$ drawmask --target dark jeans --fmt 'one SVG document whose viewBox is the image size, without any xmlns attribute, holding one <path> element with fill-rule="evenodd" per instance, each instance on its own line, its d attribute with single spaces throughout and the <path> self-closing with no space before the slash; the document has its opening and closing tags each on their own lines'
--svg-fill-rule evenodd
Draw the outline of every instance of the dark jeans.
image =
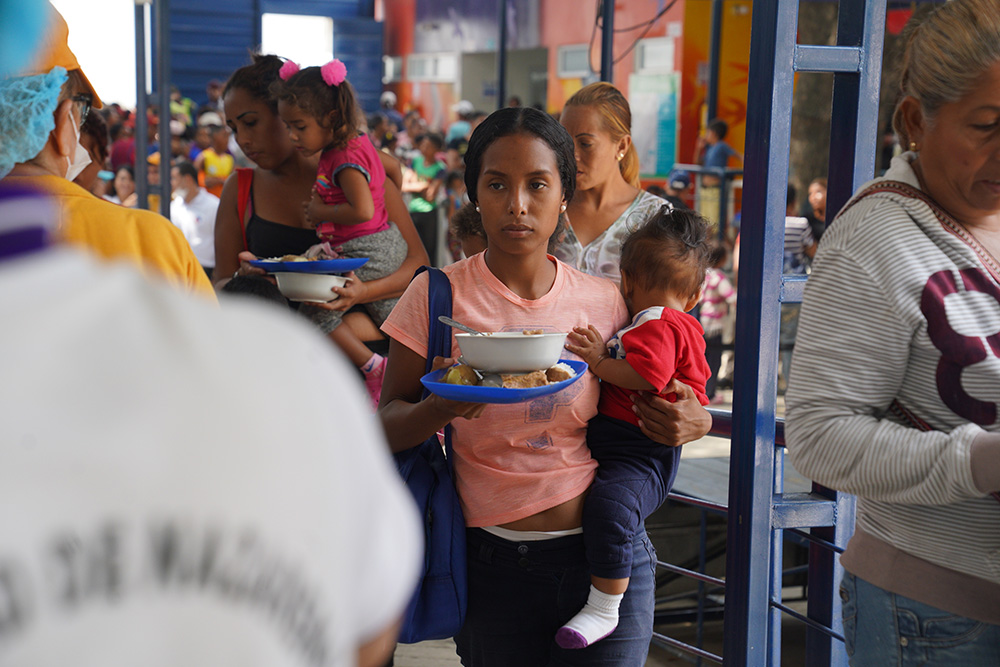
<svg viewBox="0 0 1000 667">
<path fill-rule="evenodd" d="M 881 667 L 887 665 L 919 665 L 931 667 L 983 667 L 1000 665 L 1000 626 L 975 621 L 890 592 L 845 572 L 840 588 L 846 649 L 851 667 Z"/>
<path fill-rule="evenodd" d="M 587 558 L 592 574 L 603 578 L 618 579 L 630 577 L 633 536 L 644 530 L 644 520 L 664 502 L 675 478 L 680 461 L 681 447 L 668 447 L 651 441 L 633 424 L 599 414 L 590 420 L 588 427 L 588 445 L 599 466 L 583 509 L 584 540 Z"/>
<path fill-rule="evenodd" d="M 466 621 L 456 640 L 458 653 L 466 667 L 552 667 L 606 665 L 618 667 L 643 667 L 652 633 L 655 598 L 655 551 L 643 528 L 636 534 L 633 545 L 631 581 L 621 605 L 619 625 L 610 636 L 584 649 L 562 649 L 554 642 L 555 632 L 586 604 L 590 586 L 590 573 L 585 558 L 582 535 L 519 543 L 508 541 L 474 527 L 467 531 L 468 543 L 469 603 Z"/>
</svg>

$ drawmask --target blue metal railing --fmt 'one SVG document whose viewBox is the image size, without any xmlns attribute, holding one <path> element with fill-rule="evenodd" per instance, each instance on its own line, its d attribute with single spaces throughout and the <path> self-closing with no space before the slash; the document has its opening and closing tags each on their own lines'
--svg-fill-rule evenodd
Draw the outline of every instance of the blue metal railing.
<svg viewBox="0 0 1000 667">
<path fill-rule="evenodd" d="M 733 192 L 733 185 L 736 177 L 743 175 L 743 169 L 708 167 L 692 164 L 676 163 L 672 166 L 674 170 L 683 170 L 696 175 L 708 175 L 717 177 L 720 181 L 718 186 L 719 196 L 718 211 L 712 213 L 718 223 L 718 237 L 721 239 L 725 238 L 730 223 L 729 216 L 729 202 Z M 700 211 L 699 205 L 701 194 L 701 179 L 695 179 L 696 186 L 695 193 L 696 208 Z"/>
</svg>

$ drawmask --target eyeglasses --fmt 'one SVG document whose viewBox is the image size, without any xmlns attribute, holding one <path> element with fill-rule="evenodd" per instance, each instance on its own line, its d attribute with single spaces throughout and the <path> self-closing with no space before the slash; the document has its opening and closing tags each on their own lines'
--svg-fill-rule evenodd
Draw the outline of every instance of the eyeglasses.
<svg viewBox="0 0 1000 667">
<path fill-rule="evenodd" d="M 80 126 L 82 127 L 88 116 L 93 103 L 93 96 L 88 93 L 81 93 L 74 96 L 70 99 L 74 102 L 83 104 L 82 110 L 80 116 Z"/>
</svg>

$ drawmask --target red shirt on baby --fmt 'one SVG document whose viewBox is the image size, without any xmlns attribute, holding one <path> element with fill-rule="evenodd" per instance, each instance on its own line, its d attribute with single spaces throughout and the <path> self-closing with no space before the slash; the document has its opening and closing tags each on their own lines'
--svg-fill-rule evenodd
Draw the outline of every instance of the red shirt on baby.
<svg viewBox="0 0 1000 667">
<path fill-rule="evenodd" d="M 609 355 L 615 359 L 625 359 L 634 370 L 658 390 L 659 395 L 672 402 L 677 399 L 673 393 L 663 393 L 662 389 L 674 378 L 692 387 L 702 406 L 710 403 L 704 388 L 711 373 L 705 355 L 705 343 L 703 330 L 697 319 L 685 312 L 657 306 L 638 312 L 630 324 L 619 331 L 608 343 Z M 638 392 L 601 381 L 601 399 L 598 408 L 602 414 L 637 425 L 638 417 L 633 413 L 631 396 Z"/>
</svg>

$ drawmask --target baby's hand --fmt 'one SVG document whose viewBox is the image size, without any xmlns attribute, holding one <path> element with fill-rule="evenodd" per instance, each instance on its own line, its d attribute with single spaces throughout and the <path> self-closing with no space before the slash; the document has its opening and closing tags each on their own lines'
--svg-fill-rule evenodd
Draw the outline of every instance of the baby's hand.
<svg viewBox="0 0 1000 667">
<path fill-rule="evenodd" d="M 587 327 L 575 327 L 568 335 L 568 341 L 565 345 L 566 349 L 582 358 L 592 370 L 603 360 L 608 357 L 607 350 L 600 333 L 592 324 Z"/>
</svg>

